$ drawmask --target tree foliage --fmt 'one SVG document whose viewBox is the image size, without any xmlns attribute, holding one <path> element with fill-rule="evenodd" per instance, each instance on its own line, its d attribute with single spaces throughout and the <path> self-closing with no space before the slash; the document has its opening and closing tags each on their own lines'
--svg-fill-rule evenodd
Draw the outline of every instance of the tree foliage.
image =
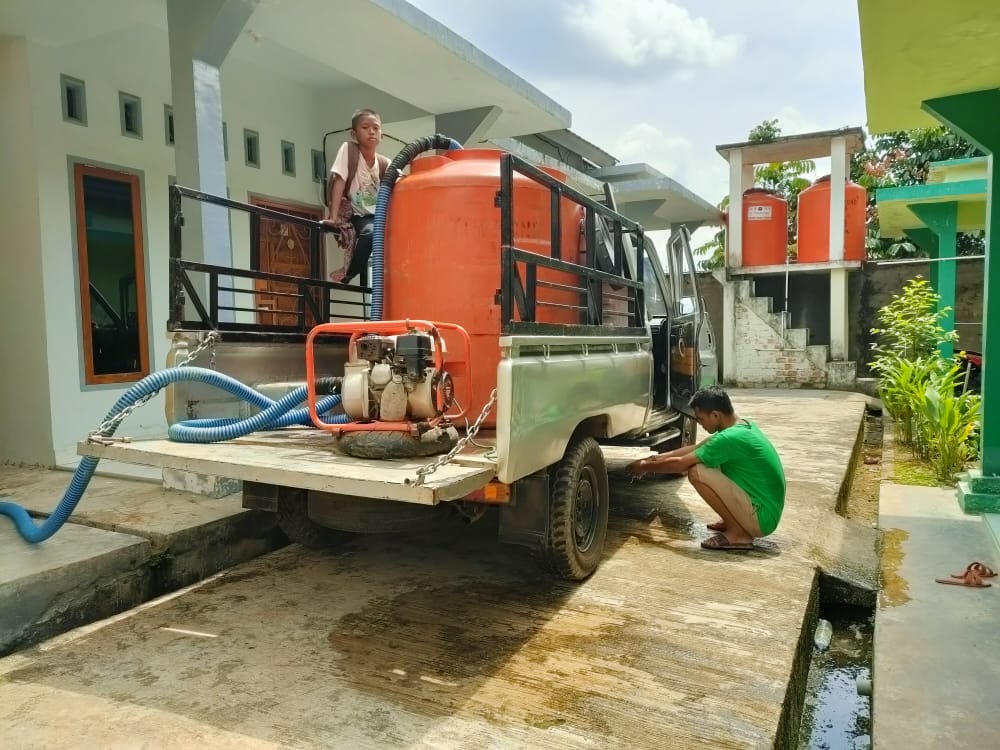
<svg viewBox="0 0 1000 750">
<path fill-rule="evenodd" d="M 875 191 L 880 188 L 917 185 L 926 183 L 930 162 L 976 157 L 984 155 L 976 147 L 944 127 L 935 127 L 893 132 L 866 139 L 865 149 L 852 156 L 850 178 L 868 190 L 867 219 L 867 253 L 869 257 L 882 258 L 926 256 L 926 249 L 919 248 L 910 238 L 880 238 Z M 982 232 L 971 234 L 961 233 L 958 238 L 958 254 L 963 255 L 981 254 L 984 249 Z"/>
</svg>

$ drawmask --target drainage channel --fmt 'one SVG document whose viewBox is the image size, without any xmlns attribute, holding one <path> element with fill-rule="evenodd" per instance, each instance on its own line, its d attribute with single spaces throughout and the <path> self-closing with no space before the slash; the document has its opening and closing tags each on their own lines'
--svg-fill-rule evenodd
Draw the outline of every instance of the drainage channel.
<svg viewBox="0 0 1000 750">
<path fill-rule="evenodd" d="M 812 651 L 803 702 L 798 745 L 799 750 L 863 750 L 871 747 L 871 684 L 875 611 L 873 607 L 862 607 L 844 603 L 851 596 L 840 583 L 821 575 L 818 620 L 812 640 Z M 850 495 L 841 513 L 859 523 L 870 524 L 877 520 L 878 490 L 881 478 L 883 424 L 881 413 L 871 410 L 866 413 L 860 456 L 851 479 Z"/>
<path fill-rule="evenodd" d="M 874 620 L 874 610 L 846 605 L 821 605 L 810 667 L 807 679 L 798 750 L 860 750 L 871 747 L 871 703 L 870 694 Z M 831 629 L 825 632 L 827 623 Z"/>
</svg>

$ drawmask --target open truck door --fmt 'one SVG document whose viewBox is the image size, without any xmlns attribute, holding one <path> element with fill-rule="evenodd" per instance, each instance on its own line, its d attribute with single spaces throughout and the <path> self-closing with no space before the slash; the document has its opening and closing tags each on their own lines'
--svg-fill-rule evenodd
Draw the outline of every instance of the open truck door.
<svg viewBox="0 0 1000 750">
<path fill-rule="evenodd" d="M 690 246 L 690 232 L 683 226 L 672 234 L 667 246 L 671 306 L 669 352 L 669 371 L 670 405 L 676 410 L 691 417 L 694 416 L 688 402 L 701 385 L 701 358 L 699 350 L 704 317 L 703 302 L 699 291 L 696 270 Z"/>
</svg>

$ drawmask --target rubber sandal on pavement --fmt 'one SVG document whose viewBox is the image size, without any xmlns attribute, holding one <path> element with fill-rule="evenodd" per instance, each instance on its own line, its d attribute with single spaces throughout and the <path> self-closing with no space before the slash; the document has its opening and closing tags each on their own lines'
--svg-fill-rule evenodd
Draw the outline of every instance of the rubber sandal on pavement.
<svg viewBox="0 0 1000 750">
<path fill-rule="evenodd" d="M 936 578 L 935 581 L 942 584 L 975 588 L 983 588 L 990 587 L 992 584 L 984 582 L 979 574 L 970 569 L 965 572 L 960 578 L 949 577 L 947 578 Z"/>
<path fill-rule="evenodd" d="M 969 564 L 965 570 L 959 573 L 952 573 L 951 578 L 962 579 L 970 571 L 974 572 L 982 578 L 987 578 L 996 577 L 997 573 L 989 567 L 978 561 L 974 561 Z"/>
<path fill-rule="evenodd" d="M 701 547 L 707 550 L 720 551 L 747 551 L 751 550 L 755 547 L 752 542 L 740 542 L 734 543 L 729 541 L 723 533 L 719 533 L 701 542 Z"/>
</svg>

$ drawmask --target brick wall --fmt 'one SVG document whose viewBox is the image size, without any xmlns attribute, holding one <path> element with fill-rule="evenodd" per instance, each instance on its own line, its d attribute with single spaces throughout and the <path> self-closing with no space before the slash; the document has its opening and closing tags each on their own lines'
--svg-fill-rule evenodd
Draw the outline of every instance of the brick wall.
<svg viewBox="0 0 1000 750">
<path fill-rule="evenodd" d="M 928 277 L 929 263 L 900 265 L 883 265 L 867 264 L 861 272 L 852 272 L 849 277 L 850 343 L 849 359 L 858 362 L 858 375 L 865 376 L 869 373 L 866 365 L 873 337 L 869 330 L 877 325 L 877 312 L 914 276 Z M 790 287 L 790 307 L 792 328 L 810 328 L 809 345 L 829 344 L 829 280 L 826 274 L 797 279 L 792 275 Z M 960 335 L 959 348 L 981 352 L 981 333 L 984 265 L 982 259 L 958 262 L 956 300 L 956 327 Z M 699 276 L 700 287 L 715 334 L 721 374 L 724 349 L 723 308 L 723 287 L 709 272 Z M 775 295 L 775 309 L 780 309 L 783 303 L 783 276 L 757 280 L 756 293 L 761 296 Z"/>
<path fill-rule="evenodd" d="M 739 290 L 734 327 L 735 338 L 736 376 L 736 385 L 744 387 L 778 387 L 795 388 L 826 387 L 826 372 L 820 364 L 826 360 L 826 352 L 821 348 L 808 349 L 804 339 L 792 346 L 781 330 L 777 315 L 766 312 L 766 303 L 762 297 L 750 298 L 746 293 L 750 285 L 744 282 L 738 285 Z"/>
</svg>

